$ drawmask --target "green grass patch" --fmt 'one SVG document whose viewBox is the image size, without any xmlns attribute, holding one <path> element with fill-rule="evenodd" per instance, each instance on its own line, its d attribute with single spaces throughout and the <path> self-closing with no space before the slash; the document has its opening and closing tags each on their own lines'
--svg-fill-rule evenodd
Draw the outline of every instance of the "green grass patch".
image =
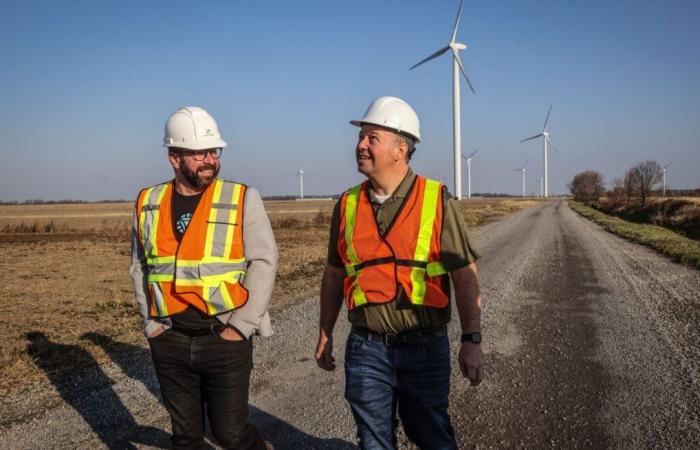
<svg viewBox="0 0 700 450">
<path fill-rule="evenodd" d="M 608 215 L 578 202 L 568 201 L 569 206 L 576 212 L 600 225 L 606 230 L 631 241 L 647 246 L 668 256 L 675 261 L 700 269 L 700 243 L 660 226 L 628 222 L 622 219 Z"/>
</svg>

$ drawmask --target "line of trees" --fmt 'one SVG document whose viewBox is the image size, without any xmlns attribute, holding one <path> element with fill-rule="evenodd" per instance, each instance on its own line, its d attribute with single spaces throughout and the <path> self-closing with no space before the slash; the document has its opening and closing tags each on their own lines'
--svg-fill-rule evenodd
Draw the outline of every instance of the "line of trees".
<svg viewBox="0 0 700 450">
<path fill-rule="evenodd" d="M 648 160 L 638 163 L 630 168 L 622 178 L 615 178 L 612 188 L 607 194 L 611 201 L 615 203 L 629 202 L 633 199 L 640 198 L 641 207 L 644 207 L 655 188 L 663 181 L 663 170 L 657 162 L 652 160 Z M 606 191 L 602 175 L 598 171 L 589 170 L 576 174 L 568 186 L 576 201 L 589 202 L 597 201 Z"/>
</svg>

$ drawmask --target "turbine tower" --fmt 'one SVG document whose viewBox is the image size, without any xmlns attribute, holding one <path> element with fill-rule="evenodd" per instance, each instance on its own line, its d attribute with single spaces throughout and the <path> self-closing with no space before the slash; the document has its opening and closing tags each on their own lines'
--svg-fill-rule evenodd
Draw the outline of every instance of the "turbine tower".
<svg viewBox="0 0 700 450">
<path fill-rule="evenodd" d="M 461 156 L 461 157 L 467 161 L 468 189 L 468 196 L 467 198 L 471 199 L 471 161 L 473 157 L 479 150 L 478 148 L 468 157 Z"/>
<path fill-rule="evenodd" d="M 297 174 L 299 176 L 300 182 L 300 199 L 304 199 L 303 180 L 303 169 L 300 168 Z"/>
<path fill-rule="evenodd" d="M 461 185 L 461 136 L 460 113 L 460 71 L 464 76 L 472 93 L 476 93 L 475 92 L 468 75 L 459 55 L 459 51 L 468 48 L 465 44 L 460 43 L 456 41 L 456 37 L 462 10 L 464 0 L 461 0 L 457 16 L 452 31 L 451 37 L 448 45 L 433 53 L 410 68 L 411 70 L 431 60 L 440 56 L 450 50 L 452 51 L 453 61 L 453 125 L 454 147 L 454 190 L 455 196 L 458 200 L 462 198 Z"/>
<path fill-rule="evenodd" d="M 666 185 L 667 187 L 666 180 L 666 175 L 668 167 L 672 164 L 670 162 L 662 169 L 663 177 L 663 197 L 666 197 Z"/>
<path fill-rule="evenodd" d="M 549 133 L 546 128 L 551 111 L 552 106 L 550 105 L 546 118 L 542 132 L 534 136 L 524 139 L 520 141 L 521 143 L 527 141 L 541 137 L 543 137 L 543 142 L 544 146 L 543 155 L 544 183 L 544 197 L 547 198 L 548 196 L 548 144 L 551 145 L 554 150 L 558 152 L 558 151 L 549 138 Z"/>
<path fill-rule="evenodd" d="M 522 180 L 522 197 L 524 198 L 525 197 L 526 183 L 525 185 L 526 168 L 525 168 L 528 161 L 527 159 L 520 169 L 514 169 L 512 170 L 521 172 Z"/>
</svg>

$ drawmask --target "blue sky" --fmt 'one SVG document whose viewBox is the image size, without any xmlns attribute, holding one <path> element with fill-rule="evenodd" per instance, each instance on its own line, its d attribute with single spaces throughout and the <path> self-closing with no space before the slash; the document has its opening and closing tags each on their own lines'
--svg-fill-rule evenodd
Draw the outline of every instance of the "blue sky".
<svg viewBox="0 0 700 450">
<path fill-rule="evenodd" d="M 222 160 L 222 176 L 251 184 L 265 195 L 298 193 L 297 168 L 304 167 L 306 194 L 338 193 L 363 178 L 355 171 L 354 148 L 357 132 L 347 121 L 361 116 L 371 100 L 381 95 L 396 95 L 408 101 L 420 115 L 423 140 L 411 165 L 418 173 L 444 180 L 452 190 L 452 67 L 448 54 L 410 72 L 408 68 L 448 42 L 459 0 L 429 1 L 114 2 L 3 2 L 0 20 L 0 136 L 0 200 L 49 199 L 132 199 L 140 188 L 172 177 L 162 144 L 163 125 L 169 114 L 184 105 L 201 105 L 214 115 L 228 144 Z M 467 0 L 457 39 L 470 47 L 461 53 L 477 92 L 473 96 L 462 82 L 462 149 L 467 154 L 477 147 L 482 149 L 473 162 L 472 191 L 520 194 L 520 173 L 512 171 L 527 161 L 528 192 L 538 191 L 542 167 L 541 141 L 518 142 L 540 131 L 549 105 L 553 106 L 548 130 L 560 153 L 550 156 L 550 193 L 563 193 L 574 174 L 585 169 L 599 170 L 609 182 L 637 162 L 652 158 L 663 164 L 672 163 L 667 176 L 671 188 L 700 188 L 700 1 L 473 1 Z"/>
</svg>

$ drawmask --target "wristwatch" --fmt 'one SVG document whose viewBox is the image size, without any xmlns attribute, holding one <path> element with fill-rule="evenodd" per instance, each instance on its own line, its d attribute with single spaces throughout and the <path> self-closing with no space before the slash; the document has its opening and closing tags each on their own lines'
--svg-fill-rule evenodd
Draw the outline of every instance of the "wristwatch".
<svg viewBox="0 0 700 450">
<path fill-rule="evenodd" d="M 467 342 L 469 342 L 477 344 L 481 343 L 482 339 L 481 333 L 477 331 L 476 332 L 464 333 L 461 337 L 461 341 L 462 343 Z"/>
</svg>

